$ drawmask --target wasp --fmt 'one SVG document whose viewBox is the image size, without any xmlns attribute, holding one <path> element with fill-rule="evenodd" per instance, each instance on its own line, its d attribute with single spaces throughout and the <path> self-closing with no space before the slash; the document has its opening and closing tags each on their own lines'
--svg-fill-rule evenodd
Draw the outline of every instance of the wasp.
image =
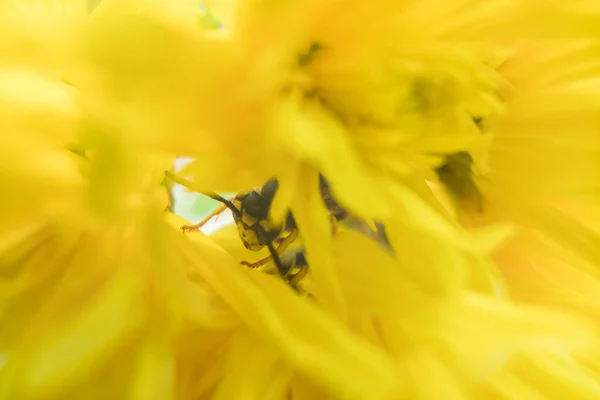
<svg viewBox="0 0 600 400">
<path fill-rule="evenodd" d="M 214 193 L 205 193 L 222 204 L 199 223 L 191 226 L 182 226 L 183 231 L 189 231 L 198 230 L 214 217 L 229 209 L 232 213 L 240 237 L 245 248 L 251 251 L 259 251 L 266 247 L 269 251 L 269 256 L 253 263 L 242 260 L 241 264 L 251 268 L 257 268 L 273 261 L 280 275 L 289 283 L 288 269 L 281 263 L 280 256 L 293 242 L 297 237 L 299 232 L 292 214 L 288 213 L 283 224 L 276 224 L 269 217 L 270 208 L 278 187 L 278 180 L 272 179 L 261 186 L 250 191 L 239 193 L 229 201 Z"/>
<path fill-rule="evenodd" d="M 288 212 L 282 224 L 276 224 L 270 218 L 270 208 L 278 187 L 277 179 L 271 179 L 261 186 L 250 191 L 239 193 L 229 200 L 214 193 L 204 193 L 222 204 L 212 212 L 198 224 L 182 227 L 182 231 L 189 231 L 198 230 L 214 217 L 229 209 L 232 213 L 240 237 L 246 249 L 253 251 L 259 251 L 266 247 L 269 251 L 269 256 L 253 263 L 242 261 L 241 264 L 251 268 L 257 268 L 272 261 L 281 277 L 293 287 L 307 274 L 307 264 L 303 253 L 296 253 L 301 259 L 283 263 L 281 257 L 298 236 L 299 232 L 297 225 L 291 211 Z M 325 206 L 329 213 L 332 225 L 332 232 L 336 231 L 338 222 L 346 219 L 351 215 L 333 196 L 328 181 L 320 174 L 320 194 Z M 369 227 L 366 223 L 359 225 Z"/>
</svg>

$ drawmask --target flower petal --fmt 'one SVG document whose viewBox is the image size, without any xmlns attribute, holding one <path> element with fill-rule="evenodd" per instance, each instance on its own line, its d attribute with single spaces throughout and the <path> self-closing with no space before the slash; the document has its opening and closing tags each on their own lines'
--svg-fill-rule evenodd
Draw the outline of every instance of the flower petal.
<svg viewBox="0 0 600 400">
<path fill-rule="evenodd" d="M 286 399 L 288 387 L 292 374 L 290 367 L 286 365 L 278 352 L 266 344 L 258 337 L 246 332 L 238 332 L 233 338 L 227 361 L 227 374 L 220 383 L 213 398 L 217 400 L 239 399 L 256 400 L 271 400 Z"/>
<path fill-rule="evenodd" d="M 386 398 L 399 390 L 400 383 L 397 378 L 394 366 L 382 352 L 350 333 L 338 322 L 318 308 L 298 297 L 277 278 L 243 269 L 228 255 L 200 233 L 187 235 L 195 241 L 185 250 L 193 260 L 197 260 L 198 273 L 232 306 L 251 329 L 278 347 L 286 360 L 304 374 L 327 388 L 331 392 L 343 398 Z"/>
<path fill-rule="evenodd" d="M 310 266 L 314 280 L 314 294 L 324 308 L 335 314 L 343 320 L 346 318 L 347 309 L 340 289 L 338 277 L 335 273 L 331 250 L 332 246 L 331 239 L 331 221 L 322 199 L 319 187 L 319 179 L 317 171 L 306 169 L 301 176 L 302 185 L 296 188 L 296 196 L 293 200 L 291 209 L 298 227 L 303 236 L 307 260 Z"/>
<path fill-rule="evenodd" d="M 106 361 L 110 354 L 106 348 L 127 342 L 135 331 L 140 328 L 145 315 L 140 309 L 139 294 L 139 281 L 128 274 L 122 274 L 109 284 L 106 291 L 94 302 L 88 305 L 79 316 L 60 324 L 51 331 L 43 329 L 48 337 L 34 345 L 32 341 L 22 339 L 26 348 L 15 349 L 9 353 L 2 384 L 4 395 L 9 398 L 19 398 L 58 395 L 69 385 L 86 378 L 87 374 Z M 38 321 L 36 325 L 32 325 L 29 334 L 37 334 L 40 330 L 34 327 L 43 321 Z"/>
</svg>

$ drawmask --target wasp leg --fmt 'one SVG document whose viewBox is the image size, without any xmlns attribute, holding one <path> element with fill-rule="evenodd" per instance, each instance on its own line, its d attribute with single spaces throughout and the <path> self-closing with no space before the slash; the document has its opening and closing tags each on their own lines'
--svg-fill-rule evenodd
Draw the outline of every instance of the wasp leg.
<svg viewBox="0 0 600 400">
<path fill-rule="evenodd" d="M 293 276 L 286 276 L 287 279 L 289 277 L 288 282 L 290 286 L 295 288 L 298 283 L 305 277 L 307 272 L 308 272 L 308 265 L 304 264 L 302 265 L 297 265 L 293 266 L 299 271 L 292 275 Z"/>
<path fill-rule="evenodd" d="M 294 230 L 281 242 L 275 251 L 277 255 L 281 255 L 294 241 L 298 235 L 298 231 Z M 270 255 L 256 262 L 250 263 L 246 261 L 242 261 L 241 264 L 250 268 L 254 269 L 262 266 L 266 264 L 272 260 L 274 256 Z"/>
<path fill-rule="evenodd" d="M 338 223 L 337 218 L 333 215 L 331 215 L 330 218 L 331 223 L 332 235 L 335 235 L 338 231 Z"/>
<path fill-rule="evenodd" d="M 228 208 L 225 204 L 222 204 L 212 212 L 205 218 L 202 221 L 195 225 L 185 225 L 180 228 L 185 232 L 188 231 L 194 231 L 198 230 L 205 225 L 208 221 L 214 217 L 219 215 L 223 212 Z"/>
</svg>

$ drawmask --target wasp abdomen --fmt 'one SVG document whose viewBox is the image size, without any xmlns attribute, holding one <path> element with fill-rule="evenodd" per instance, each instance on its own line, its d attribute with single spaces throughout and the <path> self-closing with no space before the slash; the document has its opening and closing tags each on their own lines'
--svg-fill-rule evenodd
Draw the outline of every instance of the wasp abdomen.
<svg viewBox="0 0 600 400">
<path fill-rule="evenodd" d="M 332 195 L 330 186 L 327 180 L 320 174 L 320 193 L 323 201 L 327 209 L 337 220 L 341 220 L 346 218 L 349 214 L 347 210 L 343 207 L 340 204 Z"/>
</svg>

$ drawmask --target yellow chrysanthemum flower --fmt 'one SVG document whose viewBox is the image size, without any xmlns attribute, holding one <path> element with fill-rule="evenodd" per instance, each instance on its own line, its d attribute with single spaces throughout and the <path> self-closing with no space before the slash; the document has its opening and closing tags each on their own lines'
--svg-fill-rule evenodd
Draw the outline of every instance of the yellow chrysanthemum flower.
<svg viewBox="0 0 600 400">
<path fill-rule="evenodd" d="M 498 69 L 508 83 L 501 95 L 506 105 L 502 113 L 483 116 L 481 123 L 483 134 L 490 138 L 489 147 L 479 152 L 456 154 L 450 157 L 438 175 L 451 199 L 450 207 L 466 226 L 479 227 L 498 221 L 509 221 L 521 227 L 518 235 L 493 255 L 502 276 L 509 296 L 520 302 L 540 304 L 571 313 L 578 313 L 598 319 L 598 257 L 597 192 L 600 131 L 597 122 L 598 71 L 597 38 L 582 41 L 548 40 L 534 42 L 522 41 L 511 45 Z M 597 373 L 597 365 L 582 355 L 578 359 L 594 369 L 579 366 L 577 370 L 580 378 L 593 383 L 592 376 Z M 545 388 L 539 392 L 556 394 L 574 390 L 552 385 L 544 380 Z M 574 368 L 573 360 L 562 359 L 561 364 L 551 364 L 553 368 Z M 523 388 L 523 396 L 531 390 L 530 383 Z M 522 364 L 530 368 L 534 364 L 530 361 Z M 580 388 L 590 388 L 581 381 Z M 592 396 L 583 392 L 579 396 Z"/>
<path fill-rule="evenodd" d="M 2 101 L 6 106 L 0 118 L 5 129 L 0 141 L 0 178 L 3 188 L 0 236 L 0 263 L 2 274 L 0 302 L 0 351 L 3 360 L 0 372 L 0 398 L 72 398 L 91 397 L 148 398 L 148 392 L 157 392 L 159 398 L 168 398 L 173 392 L 169 368 L 172 358 L 170 347 L 176 326 L 186 313 L 185 303 L 178 294 L 187 283 L 182 272 L 167 272 L 167 268 L 173 268 L 168 251 L 164 252 L 165 237 L 181 238 L 161 219 L 166 197 L 160 186 L 164 163 L 146 155 L 124 157 L 124 141 L 86 121 L 74 99 L 73 87 L 24 66 L 2 69 Z M 72 144 L 84 144 L 86 152 L 72 151 Z"/>
<path fill-rule="evenodd" d="M 507 107 L 502 114 L 486 116 L 482 123 L 485 135 L 491 137 L 489 148 L 473 157 L 460 159 L 456 156 L 446 164 L 446 170 L 439 177 L 453 198 L 459 216 L 467 226 L 478 226 L 497 221 L 510 221 L 526 228 L 516 240 L 498 253 L 499 266 L 508 274 L 507 283 L 514 286 L 515 296 L 527 298 L 544 297 L 553 292 L 552 298 L 587 303 L 592 308 L 598 298 L 588 287 L 598 284 L 597 270 L 599 235 L 593 217 L 596 205 L 600 154 L 600 130 L 596 121 L 599 110 L 596 106 L 599 88 L 596 75 L 600 61 L 597 56 L 598 42 L 594 40 L 581 42 L 561 41 L 516 44 L 499 69 L 511 87 L 502 94 Z M 538 290 L 525 290 L 531 284 Z"/>
<path fill-rule="evenodd" d="M 178 292 L 177 274 L 163 275 L 166 267 L 164 249 L 155 247 L 154 255 L 149 250 L 153 241 L 164 242 L 162 236 L 169 233 L 168 227 L 161 228 L 161 214 L 157 205 L 164 204 L 164 197 L 134 188 L 124 193 L 118 177 L 112 176 L 112 185 L 103 185 L 104 176 L 98 173 L 107 162 L 117 161 L 111 153 L 98 150 L 89 160 L 37 137 L 27 142 L 23 136 L 17 141 L 20 146 L 9 146 L 13 140 L 2 139 L 3 185 L 7 190 L 3 203 L 2 252 L 1 256 L 3 273 L 1 350 L 6 358 L 0 374 L 0 397 L 9 398 L 79 398 L 93 392 L 84 384 L 89 376 L 98 376 L 99 372 L 122 360 L 109 350 L 124 347 L 130 349 L 131 375 L 126 377 L 120 372 L 123 384 L 108 388 L 104 395 L 114 390 L 125 393 L 136 384 L 138 374 L 148 366 L 140 355 L 168 346 L 170 329 L 136 340 L 153 324 L 170 326 L 184 310 L 175 296 L 164 297 L 164 292 Z M 169 378 L 161 372 L 161 380 Z"/>
<path fill-rule="evenodd" d="M 354 232 L 342 232 L 334 238 L 334 256 L 344 295 L 349 303 L 350 314 L 347 323 L 352 332 L 362 336 L 386 352 L 395 363 L 398 382 L 403 381 L 402 377 L 410 377 L 411 382 L 405 381 L 401 386 L 403 396 L 410 398 L 441 398 L 476 397 L 478 392 L 501 397 L 503 391 L 519 393 L 520 386 L 537 384 L 527 376 L 513 373 L 513 366 L 520 358 L 537 360 L 538 356 L 549 362 L 562 363 L 564 351 L 574 353 L 595 347 L 593 334 L 585 334 L 574 320 L 539 309 L 519 309 L 505 301 L 497 300 L 472 292 L 462 292 L 460 296 L 439 298 L 432 295 L 431 288 L 424 288 L 405 274 L 393 260 L 369 240 Z M 247 259 L 248 253 L 239 243 L 232 226 L 212 235 L 214 239 L 238 259 Z M 587 386 L 583 390 L 597 396 L 600 386 Z M 438 387 L 431 387 L 431 374 L 435 374 L 437 383 L 444 386 L 444 392 Z M 543 372 L 544 365 L 530 369 L 532 374 Z M 569 385 L 568 381 L 560 380 L 556 385 Z M 586 379 L 582 376 L 574 379 Z"/>
<path fill-rule="evenodd" d="M 0 124 L 8 128 L 0 139 L 0 217 L 0 399 L 317 399 L 446 399 L 599 398 L 595 247 L 584 247 L 598 228 L 576 218 L 569 199 L 589 195 L 594 209 L 598 136 L 595 113 L 597 6 L 585 0 L 569 7 L 538 2 L 466 1 L 245 1 L 201 9 L 198 0 L 104 0 L 87 16 L 84 1 L 19 1 L 1 6 L 6 45 L 0 45 Z M 305 278 L 288 286 L 276 264 L 255 271 L 239 264 L 269 255 L 246 250 L 234 224 L 209 236 L 200 232 L 180 233 L 183 221 L 166 210 L 165 175 L 177 154 L 197 159 L 172 179 L 200 192 L 246 191 L 276 176 L 279 184 L 274 201 L 264 212 L 270 227 L 292 215 L 301 235 L 278 260 L 309 263 Z M 332 197 L 357 221 L 385 227 L 385 245 L 342 224 L 332 229 L 331 208 L 323 199 L 321 173 L 329 180 Z M 562 287 L 575 291 L 573 298 L 562 297 L 525 263 L 531 259 L 547 273 L 565 272 Z M 429 186 L 437 178 L 453 198 L 448 204 Z M 208 20 L 223 12 L 224 31 Z"/>
</svg>

